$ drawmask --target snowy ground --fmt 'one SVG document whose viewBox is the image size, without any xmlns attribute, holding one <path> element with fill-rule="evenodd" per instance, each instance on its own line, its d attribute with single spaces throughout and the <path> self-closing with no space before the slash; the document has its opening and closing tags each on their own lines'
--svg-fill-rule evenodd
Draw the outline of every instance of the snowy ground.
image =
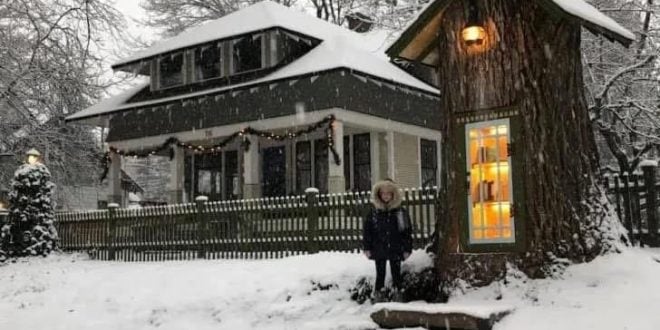
<svg viewBox="0 0 660 330">
<path fill-rule="evenodd" d="M 89 261 L 77 256 L 58 256 L 21 262 L 0 268 L 0 329 L 128 329 L 279 329 L 373 329 L 377 327 L 369 320 L 370 305 L 358 305 L 350 300 L 347 290 L 360 275 L 373 276 L 373 265 L 360 255 L 324 253 L 316 255 L 265 261 L 198 261 L 155 263 L 117 263 Z M 660 328 L 660 313 L 655 312 L 660 301 L 660 263 L 654 260 L 660 252 L 651 250 L 630 250 L 622 254 L 603 257 L 589 264 L 570 267 L 562 280 L 523 281 L 512 277 L 507 286 L 495 285 L 452 298 L 456 304 L 486 304 L 515 306 L 516 311 L 495 328 L 500 330 L 545 329 L 651 330 Z M 339 285 L 328 290 L 315 290 L 313 283 Z"/>
</svg>

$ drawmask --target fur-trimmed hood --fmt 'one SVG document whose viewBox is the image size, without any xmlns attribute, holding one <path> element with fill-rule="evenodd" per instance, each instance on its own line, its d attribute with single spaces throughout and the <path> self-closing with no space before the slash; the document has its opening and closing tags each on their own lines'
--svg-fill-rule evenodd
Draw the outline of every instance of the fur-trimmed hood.
<svg viewBox="0 0 660 330">
<path fill-rule="evenodd" d="M 402 203 L 402 194 L 400 190 L 397 185 L 393 182 L 388 180 L 377 182 L 373 187 L 371 193 L 371 202 L 375 208 L 380 210 L 393 209 L 400 207 Z M 393 198 L 387 206 L 379 197 L 379 191 L 384 188 L 390 188 L 393 192 Z"/>
</svg>

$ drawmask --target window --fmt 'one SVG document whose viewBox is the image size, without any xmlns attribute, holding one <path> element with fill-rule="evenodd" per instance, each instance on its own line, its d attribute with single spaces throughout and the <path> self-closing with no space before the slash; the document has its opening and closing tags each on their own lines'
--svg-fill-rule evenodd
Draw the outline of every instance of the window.
<svg viewBox="0 0 660 330">
<path fill-rule="evenodd" d="M 284 145 L 277 147 L 270 147 L 262 150 L 262 159 L 267 160 L 262 162 L 262 195 L 265 197 L 285 196 L 287 192 L 286 185 L 286 153 Z"/>
<path fill-rule="evenodd" d="M 183 53 L 177 53 L 162 57 L 159 60 L 159 65 L 160 81 L 159 79 L 160 88 L 166 88 L 183 84 Z"/>
<path fill-rule="evenodd" d="M 353 189 L 356 191 L 367 191 L 371 190 L 371 161 L 370 138 L 370 133 L 366 133 L 353 136 L 353 153 L 354 165 L 353 169 L 354 179 Z"/>
<path fill-rule="evenodd" d="M 311 186 L 312 180 L 311 146 L 310 141 L 301 141 L 296 144 L 296 192 L 300 194 L 304 193 L 305 189 Z"/>
<path fill-rule="evenodd" d="M 328 145 L 327 140 L 321 139 L 314 141 L 314 153 L 315 171 L 314 175 L 315 181 L 315 187 L 318 188 L 321 193 L 328 193 L 328 176 L 329 172 L 328 153 Z"/>
<path fill-rule="evenodd" d="M 282 42 L 281 50 L 282 54 L 281 58 L 282 62 L 288 63 L 300 57 L 309 51 L 312 47 L 312 43 L 311 41 L 295 35 L 287 33 L 282 33 L 281 44 Z"/>
<path fill-rule="evenodd" d="M 239 73 L 259 69 L 262 67 L 262 41 L 263 37 L 259 34 L 254 36 L 248 36 L 234 41 L 233 50 L 233 73 Z"/>
<path fill-rule="evenodd" d="M 238 152 L 234 150 L 235 151 L 225 151 L 225 174 L 225 194 L 224 198 L 227 200 L 231 199 L 235 199 L 239 197 L 241 191 L 240 186 L 241 181 L 240 181 L 238 161 Z"/>
<path fill-rule="evenodd" d="M 466 140 L 468 148 L 467 167 L 469 178 L 468 211 L 469 216 L 470 242 L 474 244 L 487 243 L 515 243 L 514 223 L 511 211 L 512 202 L 511 177 L 510 169 L 511 163 L 508 151 L 508 145 L 510 140 L 509 129 L 509 119 L 470 124 L 466 128 Z"/>
<path fill-rule="evenodd" d="M 421 177 L 422 187 L 432 187 L 437 186 L 438 159 L 437 154 L 437 143 L 436 141 L 421 139 L 420 142 L 420 155 Z"/>
<path fill-rule="evenodd" d="M 185 160 L 185 189 L 188 195 L 188 200 L 191 201 L 197 196 L 202 195 L 208 196 L 210 200 L 223 200 L 239 198 L 240 192 L 240 183 L 238 157 L 238 151 L 226 151 L 224 154 L 224 169 L 223 166 L 223 153 L 186 155 Z"/>
<path fill-rule="evenodd" d="M 351 156 L 350 147 L 350 136 L 343 136 L 343 144 L 344 148 L 342 162 L 343 160 L 345 182 L 346 188 L 348 190 L 352 189 L 351 188 L 351 168 L 350 164 L 351 164 L 350 160 Z"/>
<path fill-rule="evenodd" d="M 210 200 L 218 200 L 222 199 L 222 161 L 221 154 L 202 154 L 194 155 L 194 186 L 193 197 L 203 195 L 209 197 Z"/>
<path fill-rule="evenodd" d="M 195 49 L 194 59 L 195 67 L 195 77 L 197 81 L 200 81 L 215 78 L 221 76 L 221 69 L 222 65 L 221 58 L 221 50 L 219 44 L 214 44 L 212 45 L 206 46 Z"/>
<path fill-rule="evenodd" d="M 314 186 L 322 193 L 327 193 L 328 189 L 328 174 L 329 170 L 328 157 L 328 148 L 326 139 L 320 139 L 313 141 L 301 141 L 296 143 L 296 192 L 300 194 L 304 193 L 305 189 Z"/>
</svg>

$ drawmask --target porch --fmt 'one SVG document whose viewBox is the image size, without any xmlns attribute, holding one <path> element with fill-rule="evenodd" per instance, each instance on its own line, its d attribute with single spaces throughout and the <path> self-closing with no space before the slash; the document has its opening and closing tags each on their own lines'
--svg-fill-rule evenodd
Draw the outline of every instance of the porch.
<svg viewBox="0 0 660 330">
<path fill-rule="evenodd" d="M 373 182 L 390 177 L 403 187 L 438 186 L 440 133 L 433 129 L 386 119 L 367 114 L 335 108 L 326 110 L 308 112 L 300 111 L 292 115 L 181 132 L 168 135 L 153 136 L 112 142 L 112 146 L 119 150 L 148 150 L 162 144 L 165 140 L 173 138 L 191 145 L 202 146 L 194 149 L 180 145 L 174 146 L 169 165 L 169 179 L 167 185 L 167 201 L 172 204 L 190 202 L 198 195 L 209 196 L 211 200 L 225 200 L 283 196 L 301 194 L 309 187 L 316 187 L 323 193 L 342 193 L 348 191 L 369 191 Z M 118 179 L 123 157 L 116 153 L 112 153 L 108 176 L 110 193 L 113 201 L 121 203 L 122 199 L 112 192 L 118 191 Z M 276 140 L 269 136 L 245 135 L 235 139 L 222 148 L 209 148 L 248 127 L 287 136 L 284 140 Z M 289 133 L 312 126 L 330 116 L 334 116 L 330 131 L 322 128 L 294 136 Z"/>
</svg>

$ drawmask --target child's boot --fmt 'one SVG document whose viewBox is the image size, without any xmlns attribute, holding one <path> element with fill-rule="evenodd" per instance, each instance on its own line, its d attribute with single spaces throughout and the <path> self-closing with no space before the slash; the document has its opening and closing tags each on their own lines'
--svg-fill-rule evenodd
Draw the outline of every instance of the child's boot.
<svg viewBox="0 0 660 330">
<path fill-rule="evenodd" d="M 374 304 L 379 303 L 386 302 L 387 300 L 386 294 L 384 290 L 382 289 L 380 290 L 375 290 L 373 296 L 372 301 Z"/>
</svg>

